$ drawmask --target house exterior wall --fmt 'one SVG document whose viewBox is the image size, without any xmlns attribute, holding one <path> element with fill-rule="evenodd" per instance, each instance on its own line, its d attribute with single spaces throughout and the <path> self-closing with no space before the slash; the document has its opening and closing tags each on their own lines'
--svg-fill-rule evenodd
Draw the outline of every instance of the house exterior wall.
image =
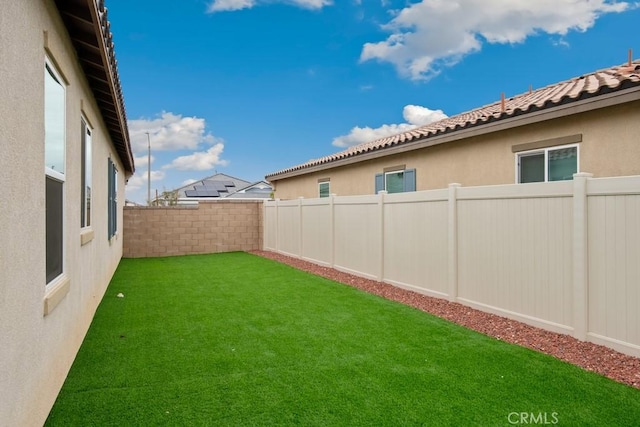
<svg viewBox="0 0 640 427">
<path fill-rule="evenodd" d="M 0 283 L 0 425 L 38 426 L 43 424 L 72 364 L 96 309 L 122 255 L 122 232 L 109 241 L 107 234 L 107 160 L 110 156 L 119 170 L 117 188 L 119 196 L 118 229 L 122 229 L 122 206 L 124 202 L 124 169 L 116 153 L 54 2 L 49 0 L 3 1 L 0 16 L 0 78 L 2 82 L 0 86 L 0 174 L 4 195 L 0 208 L 0 266 L 2 270 Z M 49 57 L 66 81 L 66 163 L 64 191 L 64 287 L 46 287 L 44 140 L 44 72 L 45 56 Z M 93 191 L 91 227 L 81 231 L 81 116 L 87 119 L 93 130 L 92 177 Z M 45 316 L 45 301 L 49 312 Z"/>
<path fill-rule="evenodd" d="M 124 243 L 123 256 L 129 258 L 152 257 L 225 252 L 258 250 L 262 248 L 262 201 L 250 200 L 218 200 L 207 202 L 201 202 L 195 206 L 174 206 L 160 207 L 128 206 L 124 208 Z"/>
<path fill-rule="evenodd" d="M 640 175 L 640 150 L 638 138 L 640 131 L 640 101 L 604 108 L 454 141 L 428 147 L 282 179 L 275 177 L 269 179 L 275 187 L 275 198 L 290 199 L 299 197 L 312 198 L 318 197 L 318 180 L 330 179 L 330 192 L 339 195 L 357 195 L 374 194 L 374 176 L 387 168 L 404 165 L 407 169 L 416 168 L 416 190 L 426 190 L 446 187 L 450 183 L 460 183 L 466 186 L 509 184 L 516 182 L 516 156 L 512 151 L 512 146 L 568 136 L 582 134 L 582 140 L 579 144 L 579 171 L 586 170 L 598 177 Z"/>
</svg>

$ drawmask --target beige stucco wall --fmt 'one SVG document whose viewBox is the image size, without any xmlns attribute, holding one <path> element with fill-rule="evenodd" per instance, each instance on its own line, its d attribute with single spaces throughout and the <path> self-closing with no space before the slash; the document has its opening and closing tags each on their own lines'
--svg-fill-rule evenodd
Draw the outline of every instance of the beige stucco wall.
<svg viewBox="0 0 640 427">
<path fill-rule="evenodd" d="M 56 8 L 52 0 L 29 0 L 25 1 L 2 1 L 0 17 L 0 130 L 0 179 L 3 191 L 3 200 L 0 204 L 0 338 L 0 424 L 10 426 L 38 426 L 43 424 L 71 365 L 96 309 L 122 254 L 122 233 L 109 243 L 107 235 L 107 157 L 112 156 L 119 168 L 118 190 L 121 206 L 124 201 L 124 171 L 113 147 Z M 44 302 L 47 296 L 45 273 L 45 192 L 44 165 L 44 60 L 47 52 L 68 83 L 66 94 L 66 174 L 64 210 L 64 269 L 69 292 L 56 295 L 62 298 L 50 314 L 44 315 Z M 81 245 L 80 208 L 81 118 L 83 113 L 93 128 L 93 226 L 84 232 L 86 244 Z M 119 212 L 119 230 L 122 223 L 122 208 Z"/>
<path fill-rule="evenodd" d="M 640 175 L 640 100 L 628 104 L 605 108 L 487 134 L 349 165 L 284 179 L 270 179 L 275 188 L 275 198 L 286 199 L 301 197 L 310 198 L 318 197 L 318 179 L 330 178 L 330 192 L 340 195 L 374 194 L 374 176 L 386 168 L 400 165 L 416 169 L 416 190 L 444 188 L 450 183 L 456 182 L 468 186 L 510 184 L 516 182 L 516 164 L 512 146 L 582 133 L 582 141 L 579 145 L 579 171 L 594 173 L 594 177 Z"/>
</svg>

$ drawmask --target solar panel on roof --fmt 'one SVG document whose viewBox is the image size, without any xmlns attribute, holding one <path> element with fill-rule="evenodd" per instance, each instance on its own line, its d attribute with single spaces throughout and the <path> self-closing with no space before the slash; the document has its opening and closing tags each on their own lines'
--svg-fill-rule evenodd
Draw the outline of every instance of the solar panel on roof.
<svg viewBox="0 0 640 427">
<path fill-rule="evenodd" d="M 186 197 L 198 197 L 197 195 L 197 191 L 193 190 L 186 190 L 185 193 Z"/>
<path fill-rule="evenodd" d="M 219 193 L 217 191 L 213 190 L 201 190 L 197 192 L 197 197 L 219 197 Z"/>
<path fill-rule="evenodd" d="M 234 182 L 230 181 L 220 181 L 227 187 L 235 187 L 235 186 Z"/>
<path fill-rule="evenodd" d="M 221 182 L 214 182 L 216 190 L 219 191 L 226 191 L 226 186 Z"/>
</svg>

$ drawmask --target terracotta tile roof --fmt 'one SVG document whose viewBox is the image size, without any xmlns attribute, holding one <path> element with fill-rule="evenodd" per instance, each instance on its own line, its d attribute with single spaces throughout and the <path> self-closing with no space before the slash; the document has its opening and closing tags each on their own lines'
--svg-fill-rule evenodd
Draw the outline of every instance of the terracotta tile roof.
<svg viewBox="0 0 640 427">
<path fill-rule="evenodd" d="M 631 63 L 600 70 L 509 98 L 504 100 L 504 111 L 500 101 L 423 126 L 401 133 L 353 146 L 343 151 L 272 173 L 266 176 L 267 180 L 285 174 L 380 150 L 461 130 L 565 104 L 633 87 L 640 87 L 640 60 L 636 60 Z"/>
</svg>

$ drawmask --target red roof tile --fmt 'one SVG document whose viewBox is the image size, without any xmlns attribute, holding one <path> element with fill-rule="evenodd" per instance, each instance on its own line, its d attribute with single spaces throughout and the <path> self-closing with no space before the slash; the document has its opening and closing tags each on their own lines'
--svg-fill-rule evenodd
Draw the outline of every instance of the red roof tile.
<svg viewBox="0 0 640 427">
<path fill-rule="evenodd" d="M 315 166 L 321 165 L 375 151 L 430 138 L 435 136 L 453 132 L 545 109 L 633 87 L 640 87 L 640 60 L 634 60 L 631 65 L 626 64 L 597 71 L 506 99 L 503 113 L 501 100 L 491 104 L 404 132 L 353 146 L 334 154 L 311 160 L 305 163 L 267 175 L 266 179 L 273 179 L 280 175 L 298 171 Z"/>
</svg>

